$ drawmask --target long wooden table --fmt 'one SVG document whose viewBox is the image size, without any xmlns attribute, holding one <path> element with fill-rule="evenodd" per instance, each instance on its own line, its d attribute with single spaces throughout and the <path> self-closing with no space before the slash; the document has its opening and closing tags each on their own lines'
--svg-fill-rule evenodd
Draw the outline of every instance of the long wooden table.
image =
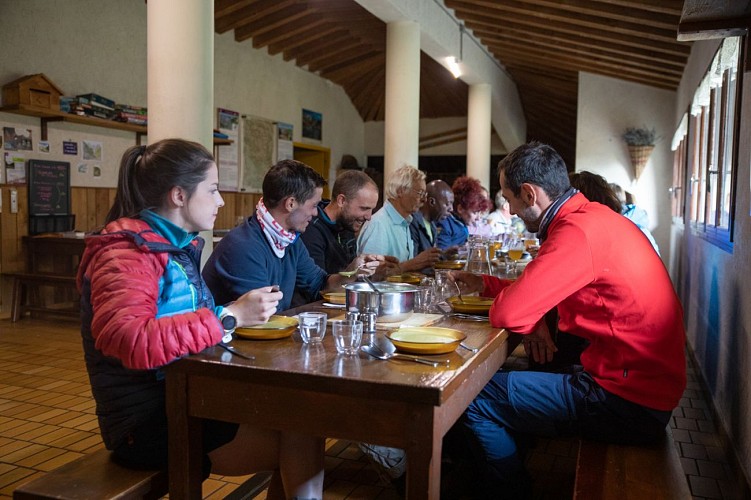
<svg viewBox="0 0 751 500">
<path fill-rule="evenodd" d="M 208 418 L 251 424 L 263 428 L 298 431 L 314 435 L 405 448 L 408 457 L 407 492 L 409 498 L 439 499 L 442 438 L 507 357 L 508 332 L 492 328 L 488 323 L 446 318 L 433 325 L 459 329 L 467 334 L 466 344 L 480 349 L 475 353 L 462 349 L 435 358 L 450 358 L 450 366 L 435 368 L 408 361 L 381 361 L 365 356 L 337 356 L 329 330 L 321 346 L 302 345 L 296 332 L 291 338 L 270 341 L 234 340 L 235 349 L 255 356 L 255 361 L 246 360 L 215 347 L 167 366 L 167 409 L 169 421 L 169 455 L 170 499 L 201 498 L 201 418 Z M 375 342 L 391 347 L 383 332 L 378 332 Z M 320 303 L 304 307 L 308 310 L 320 310 Z M 329 317 L 342 312 L 329 310 Z"/>
</svg>

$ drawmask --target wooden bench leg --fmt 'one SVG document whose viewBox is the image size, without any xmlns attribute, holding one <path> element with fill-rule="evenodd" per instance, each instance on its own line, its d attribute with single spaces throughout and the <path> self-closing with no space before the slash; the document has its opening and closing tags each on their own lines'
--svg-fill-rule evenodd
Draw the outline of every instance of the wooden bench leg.
<svg viewBox="0 0 751 500">
<path fill-rule="evenodd" d="M 22 311 L 22 307 L 24 287 L 22 280 L 18 277 L 14 277 L 14 280 L 12 296 L 11 321 L 13 322 L 17 322 L 21 315 Z"/>
</svg>

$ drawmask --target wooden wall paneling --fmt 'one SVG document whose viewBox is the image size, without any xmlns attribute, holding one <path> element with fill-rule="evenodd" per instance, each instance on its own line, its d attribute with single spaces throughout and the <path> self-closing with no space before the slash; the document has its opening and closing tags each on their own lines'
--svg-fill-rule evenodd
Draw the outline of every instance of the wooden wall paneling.
<svg viewBox="0 0 751 500">
<path fill-rule="evenodd" d="M 114 196 L 110 196 L 112 189 L 102 188 L 96 188 L 94 198 L 95 200 L 94 213 L 88 216 L 94 220 L 94 226 L 89 229 L 97 228 L 103 225 L 107 215 L 112 205 L 111 200 L 114 200 Z"/>
</svg>

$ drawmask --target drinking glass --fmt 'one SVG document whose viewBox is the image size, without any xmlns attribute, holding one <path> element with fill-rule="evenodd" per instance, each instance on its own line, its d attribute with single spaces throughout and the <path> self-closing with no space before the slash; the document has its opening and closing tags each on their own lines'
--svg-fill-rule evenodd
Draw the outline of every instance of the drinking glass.
<svg viewBox="0 0 751 500">
<path fill-rule="evenodd" d="M 476 274 L 491 274 L 490 263 L 488 251 L 488 245 L 484 242 L 476 242 L 471 245 L 465 269 L 467 271 Z"/>
<path fill-rule="evenodd" d="M 339 354 L 350 355 L 356 355 L 362 342 L 363 326 L 362 322 L 358 320 L 334 320 L 332 323 L 332 334 L 334 338 L 336 349 Z"/>
<path fill-rule="evenodd" d="M 302 340 L 305 344 L 321 344 L 324 337 L 326 330 L 327 314 L 320 312 L 303 312 L 298 315 L 299 321 L 299 328 Z"/>
<path fill-rule="evenodd" d="M 518 270 L 518 261 L 521 260 L 523 254 L 525 250 L 524 240 L 518 238 L 513 240 L 509 243 L 508 256 L 514 262 L 513 269 L 514 274 L 516 275 Z"/>
</svg>

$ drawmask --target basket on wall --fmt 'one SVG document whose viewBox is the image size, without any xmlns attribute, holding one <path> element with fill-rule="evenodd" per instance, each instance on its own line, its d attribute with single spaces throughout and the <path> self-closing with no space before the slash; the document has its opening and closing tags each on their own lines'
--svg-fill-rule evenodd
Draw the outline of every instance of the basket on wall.
<svg viewBox="0 0 751 500">
<path fill-rule="evenodd" d="M 638 180 L 642 173 L 648 161 L 651 154 L 655 147 L 654 145 L 643 145 L 639 146 L 633 145 L 627 145 L 632 165 L 634 169 L 635 177 Z"/>
</svg>

